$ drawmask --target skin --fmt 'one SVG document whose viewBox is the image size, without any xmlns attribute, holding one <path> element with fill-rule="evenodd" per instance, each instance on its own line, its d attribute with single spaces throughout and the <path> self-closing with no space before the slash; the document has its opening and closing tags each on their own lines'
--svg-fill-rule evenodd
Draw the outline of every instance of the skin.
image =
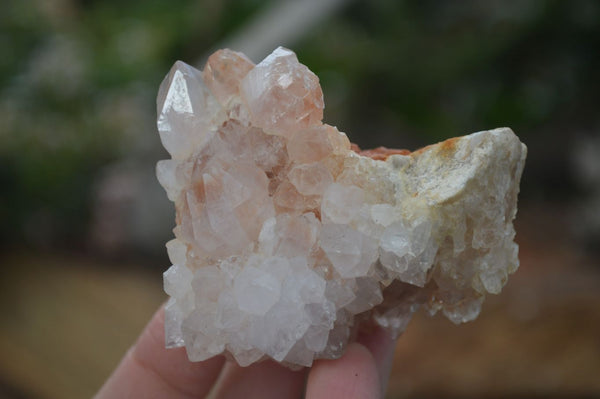
<svg viewBox="0 0 600 399">
<path fill-rule="evenodd" d="M 116 369 L 96 395 L 94 399 L 149 398 L 190 399 L 208 397 L 217 399 L 226 398 L 260 399 L 279 398 L 335 399 L 340 398 L 348 399 L 357 398 L 366 399 L 383 397 L 389 377 L 395 341 L 383 330 L 376 328 L 358 338 L 357 342 L 349 345 L 343 357 L 335 360 L 316 360 L 311 368 L 292 371 L 271 361 L 265 361 L 244 368 L 219 356 L 200 362 L 189 362 L 184 348 L 164 349 L 164 309 L 160 307 L 136 342 L 128 351 Z"/>
</svg>

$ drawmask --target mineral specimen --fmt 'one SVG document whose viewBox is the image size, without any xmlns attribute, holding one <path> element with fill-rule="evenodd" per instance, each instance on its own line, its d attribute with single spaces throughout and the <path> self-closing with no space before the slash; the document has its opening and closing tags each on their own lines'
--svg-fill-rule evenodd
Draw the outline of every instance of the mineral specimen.
<svg viewBox="0 0 600 399">
<path fill-rule="evenodd" d="M 360 327 L 374 322 L 398 336 L 406 327 L 413 313 L 421 307 L 432 314 L 439 311 L 455 323 L 470 321 L 478 315 L 486 292 L 497 294 L 518 266 L 518 246 L 513 242 L 517 195 L 527 149 L 508 127 L 451 139 L 414 152 L 380 149 L 356 153 L 347 137 L 334 127 L 322 123 L 324 101 L 318 78 L 289 50 L 280 47 L 256 66 L 241 53 L 223 49 L 210 56 L 203 72 L 177 61 L 163 82 L 158 95 L 158 128 L 163 145 L 173 158 L 157 163 L 157 177 L 176 207 L 175 239 L 166 244 L 172 265 L 164 274 L 165 291 L 171 296 L 166 306 L 166 346 L 185 346 L 191 361 L 199 361 L 225 352 L 243 367 L 268 357 L 290 366 L 310 366 L 315 358 L 339 358 Z"/>
</svg>

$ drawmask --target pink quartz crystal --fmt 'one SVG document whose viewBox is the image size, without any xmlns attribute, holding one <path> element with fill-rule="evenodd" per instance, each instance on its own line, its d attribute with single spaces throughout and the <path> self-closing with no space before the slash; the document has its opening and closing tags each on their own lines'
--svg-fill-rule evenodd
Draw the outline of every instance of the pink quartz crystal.
<svg viewBox="0 0 600 399">
<path fill-rule="evenodd" d="M 222 353 L 234 358 L 242 367 L 269 357 L 292 367 L 310 366 L 315 358 L 339 358 L 360 327 L 375 323 L 399 335 L 419 307 L 431 313 L 441 312 L 456 324 L 476 318 L 486 293 L 498 293 L 518 266 L 518 247 L 513 241 L 518 188 L 527 150 L 509 128 L 481 132 L 437 144 L 415 152 L 382 148 L 360 152 L 337 128 L 322 123 L 324 101 L 318 78 L 288 50 L 280 47 L 256 66 L 245 55 L 229 50 L 219 50 L 209 58 L 203 72 L 177 61 L 163 82 L 158 95 L 158 128 L 162 143 L 173 159 L 158 162 L 157 176 L 176 208 L 175 238 L 166 245 L 172 265 L 164 274 L 165 291 L 171 296 L 166 307 L 166 346 L 185 346 L 191 361 L 200 361 Z"/>
</svg>

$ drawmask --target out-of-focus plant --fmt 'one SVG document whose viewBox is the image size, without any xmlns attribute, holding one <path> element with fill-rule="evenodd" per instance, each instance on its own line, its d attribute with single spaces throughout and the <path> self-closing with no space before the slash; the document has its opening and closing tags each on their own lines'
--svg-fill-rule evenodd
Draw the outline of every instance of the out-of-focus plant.
<svg viewBox="0 0 600 399">
<path fill-rule="evenodd" d="M 509 123 L 523 134 L 543 134 L 547 128 L 567 121 L 571 126 L 599 121 L 596 105 L 600 99 L 600 82 L 598 78 L 600 65 L 600 3 L 591 0 L 561 1 L 465 1 L 461 2 L 420 0 L 394 1 L 375 0 L 367 2 L 355 1 L 341 14 L 305 39 L 298 50 L 302 60 L 316 70 L 331 98 L 343 93 L 343 101 L 327 101 L 329 118 L 341 125 L 364 125 L 364 121 L 380 121 L 384 128 L 402 126 L 413 132 L 440 139 L 471 131 Z"/>
<path fill-rule="evenodd" d="M 154 129 L 154 100 L 159 83 L 174 60 L 181 59 L 191 62 L 261 6 L 259 1 L 224 2 L 213 0 L 200 2 L 175 0 L 135 1 L 54 1 L 8 0 L 3 2 L 0 14 L 0 151 L 0 236 L 4 241 L 27 239 L 41 244 L 51 238 L 62 239 L 81 238 L 88 218 L 91 187 L 99 168 L 112 160 L 130 153 L 143 153 L 159 147 Z"/>
</svg>

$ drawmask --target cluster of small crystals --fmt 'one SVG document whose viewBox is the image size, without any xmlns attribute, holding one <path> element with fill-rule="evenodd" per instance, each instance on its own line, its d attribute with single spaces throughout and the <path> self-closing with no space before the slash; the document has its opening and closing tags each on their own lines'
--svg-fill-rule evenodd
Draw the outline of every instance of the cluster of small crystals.
<svg viewBox="0 0 600 399">
<path fill-rule="evenodd" d="M 482 132 L 436 145 L 408 155 L 390 155 L 385 162 L 354 154 L 347 136 L 322 121 L 324 101 L 318 78 L 287 49 L 279 48 L 257 65 L 235 51 L 221 50 L 211 56 L 202 72 L 177 61 L 161 86 L 158 98 L 158 127 L 163 144 L 173 159 L 158 162 L 157 176 L 176 208 L 175 239 L 166 244 L 173 265 L 164 273 L 165 291 L 171 296 L 166 307 L 166 340 L 169 347 L 185 346 L 191 361 L 200 361 L 225 352 L 244 367 L 267 357 L 291 366 L 310 366 L 315 358 L 339 358 L 361 323 L 377 323 L 399 335 L 419 306 L 433 313 L 440 311 L 455 323 L 471 320 L 478 315 L 485 292 L 498 293 L 508 277 L 519 266 L 512 222 L 526 149 L 508 128 Z"/>
</svg>

